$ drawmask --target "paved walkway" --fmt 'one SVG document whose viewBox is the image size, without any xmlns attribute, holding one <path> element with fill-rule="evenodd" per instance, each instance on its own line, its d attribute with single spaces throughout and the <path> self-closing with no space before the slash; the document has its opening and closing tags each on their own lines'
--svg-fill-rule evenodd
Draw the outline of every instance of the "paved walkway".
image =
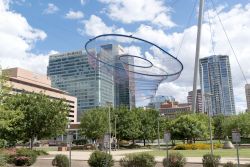
<svg viewBox="0 0 250 167">
<path fill-rule="evenodd" d="M 124 154 L 135 153 L 142 152 L 153 151 L 149 149 L 139 149 L 137 150 L 124 150 L 112 151 L 111 153 L 115 161 L 119 161 L 123 156 L 124 158 Z M 72 160 L 85 161 L 87 161 L 93 151 L 72 151 Z M 50 160 L 56 155 L 59 154 L 69 155 L 69 152 L 65 151 L 51 151 L 49 152 L 50 156 L 45 156 L 39 157 L 39 159 Z M 202 163 L 202 157 L 187 157 L 187 162 L 190 163 L 194 164 L 198 163 Z M 221 159 L 221 163 L 225 163 L 230 161 L 236 163 L 237 161 L 236 157 L 224 157 Z M 240 158 L 240 162 L 241 164 L 245 164 L 250 163 L 250 157 L 248 158 Z M 157 162 L 162 162 L 164 157 L 162 157 L 156 156 L 155 158 Z"/>
</svg>

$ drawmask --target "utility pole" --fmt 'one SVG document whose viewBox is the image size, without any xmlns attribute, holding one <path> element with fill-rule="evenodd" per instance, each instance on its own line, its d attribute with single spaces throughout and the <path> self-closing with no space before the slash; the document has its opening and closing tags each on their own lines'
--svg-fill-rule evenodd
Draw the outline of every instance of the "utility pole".
<svg viewBox="0 0 250 167">
<path fill-rule="evenodd" d="M 200 0 L 199 9 L 198 27 L 197 33 L 196 48 L 195 64 L 194 69 L 193 88 L 192 110 L 195 114 L 196 110 L 196 106 L 197 92 L 197 82 L 198 78 L 199 62 L 200 48 L 201 32 L 202 28 L 203 12 L 204 4 L 204 0 Z"/>
</svg>

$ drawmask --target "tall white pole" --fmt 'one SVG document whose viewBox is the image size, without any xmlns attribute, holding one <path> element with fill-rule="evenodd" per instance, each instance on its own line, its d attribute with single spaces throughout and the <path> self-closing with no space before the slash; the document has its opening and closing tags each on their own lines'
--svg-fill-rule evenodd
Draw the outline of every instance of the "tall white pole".
<svg viewBox="0 0 250 167">
<path fill-rule="evenodd" d="M 196 110 L 196 106 L 197 92 L 197 85 L 199 65 L 200 46 L 201 33 L 202 27 L 203 11 L 204 4 L 204 0 L 200 0 L 199 9 L 198 27 L 197 34 L 196 46 L 196 50 L 195 65 L 194 70 L 193 87 L 193 93 L 192 110 L 195 114 Z"/>
</svg>

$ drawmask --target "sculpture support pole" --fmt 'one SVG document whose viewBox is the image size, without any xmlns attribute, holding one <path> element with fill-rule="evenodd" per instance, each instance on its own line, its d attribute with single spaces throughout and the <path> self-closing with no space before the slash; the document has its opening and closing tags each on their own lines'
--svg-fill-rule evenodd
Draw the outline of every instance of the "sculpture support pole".
<svg viewBox="0 0 250 167">
<path fill-rule="evenodd" d="M 193 91 L 192 106 L 192 110 L 195 114 L 196 110 L 196 106 L 197 92 L 197 82 L 198 78 L 199 62 L 200 46 L 201 35 L 202 25 L 203 14 L 204 0 L 200 0 L 199 9 L 198 27 L 197 34 L 196 46 L 196 50 L 195 65 L 194 70 L 193 87 Z"/>
</svg>

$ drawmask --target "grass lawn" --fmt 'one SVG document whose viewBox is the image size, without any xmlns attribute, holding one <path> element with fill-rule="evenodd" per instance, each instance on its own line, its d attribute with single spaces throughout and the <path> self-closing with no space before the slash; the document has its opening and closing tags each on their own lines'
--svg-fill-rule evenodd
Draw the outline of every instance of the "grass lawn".
<svg viewBox="0 0 250 167">
<path fill-rule="evenodd" d="M 172 152 L 179 152 L 185 156 L 186 157 L 201 157 L 205 154 L 208 153 L 210 153 L 210 150 L 169 150 L 170 154 Z M 214 149 L 214 154 L 219 155 L 223 157 L 236 157 L 236 149 L 216 149 L 215 151 Z M 250 149 L 240 149 L 239 152 L 240 157 L 243 158 L 250 158 Z M 156 149 L 147 153 L 151 153 L 149 154 L 156 156 L 166 156 L 166 150 L 156 150 Z"/>
</svg>

